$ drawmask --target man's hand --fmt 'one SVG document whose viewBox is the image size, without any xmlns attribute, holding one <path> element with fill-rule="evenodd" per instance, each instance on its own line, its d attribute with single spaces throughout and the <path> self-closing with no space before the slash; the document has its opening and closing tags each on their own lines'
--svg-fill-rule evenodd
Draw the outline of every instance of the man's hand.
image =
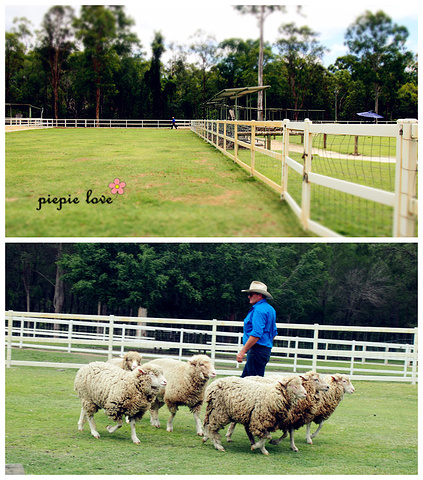
<svg viewBox="0 0 423 480">
<path fill-rule="evenodd" d="M 245 353 L 241 351 L 238 354 L 237 352 L 236 359 L 238 363 L 242 363 L 243 359 L 245 355 Z"/>
</svg>

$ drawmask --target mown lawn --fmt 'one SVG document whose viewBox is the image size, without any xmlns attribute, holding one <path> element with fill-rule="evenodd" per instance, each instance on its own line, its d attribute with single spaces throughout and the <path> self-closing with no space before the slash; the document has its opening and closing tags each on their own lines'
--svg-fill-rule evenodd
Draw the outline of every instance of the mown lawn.
<svg viewBox="0 0 423 480">
<path fill-rule="evenodd" d="M 188 130 L 104 129 L 50 129 L 10 133 L 6 134 L 6 236 L 11 237 L 298 237 L 307 235 L 286 203 L 282 202 L 277 195 Z M 122 194 L 112 194 L 109 185 L 116 178 L 126 183 Z"/>
<path fill-rule="evenodd" d="M 196 436 L 193 418 L 186 407 L 182 407 L 175 418 L 173 434 L 150 426 L 148 413 L 137 426 L 137 432 L 142 444 L 136 445 L 130 441 L 130 427 L 126 424 L 113 435 L 105 431 L 109 421 L 102 411 L 95 416 L 101 439 L 92 438 L 87 426 L 82 433 L 77 430 L 80 407 L 79 400 L 72 388 L 76 370 L 35 367 L 12 367 L 6 370 L 6 430 L 5 441 L 6 463 L 22 463 L 26 474 L 48 475 L 65 474 L 91 475 L 95 474 L 172 475 L 264 475 L 417 475 L 417 387 L 409 384 L 382 382 L 353 382 L 356 389 L 355 393 L 345 398 L 323 428 L 313 445 L 306 445 L 304 427 L 296 433 L 296 444 L 300 451 L 296 453 L 290 451 L 287 439 L 277 446 L 268 445 L 269 457 L 264 456 L 258 451 L 251 452 L 248 440 L 242 428 L 236 427 L 232 444 L 225 444 L 226 452 L 217 452 L 209 441 L 203 445 L 200 437 Z M 162 426 L 166 423 L 168 413 L 165 407 L 159 412 Z M 92 359 L 81 354 L 81 364 Z"/>
</svg>

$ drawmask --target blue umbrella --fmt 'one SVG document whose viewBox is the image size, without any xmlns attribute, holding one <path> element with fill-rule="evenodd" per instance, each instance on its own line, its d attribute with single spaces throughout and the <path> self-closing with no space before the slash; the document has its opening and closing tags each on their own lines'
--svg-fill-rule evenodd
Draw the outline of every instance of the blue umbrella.
<svg viewBox="0 0 423 480">
<path fill-rule="evenodd" d="M 365 112 L 357 113 L 357 115 L 368 118 L 374 118 L 376 119 L 383 118 L 383 116 L 379 115 L 373 111 L 367 111 L 369 112 Z"/>
</svg>

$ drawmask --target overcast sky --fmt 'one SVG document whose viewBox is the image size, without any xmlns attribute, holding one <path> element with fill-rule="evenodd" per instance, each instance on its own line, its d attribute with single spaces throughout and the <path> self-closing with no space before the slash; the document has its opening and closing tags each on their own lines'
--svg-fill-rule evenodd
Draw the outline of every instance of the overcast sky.
<svg viewBox="0 0 423 480">
<path fill-rule="evenodd" d="M 133 29 L 137 34 L 149 59 L 151 54 L 150 45 L 156 31 L 161 31 L 167 46 L 171 43 L 186 45 L 190 43 L 190 37 L 199 29 L 221 41 L 228 38 L 257 39 L 259 31 L 256 19 L 250 15 L 242 15 L 234 9 L 230 2 L 218 0 L 208 1 L 152 1 L 146 2 L 140 0 L 124 3 L 127 13 L 135 22 Z M 337 57 L 346 53 L 346 49 L 343 43 L 346 30 L 355 21 L 358 16 L 369 10 L 374 13 L 380 9 L 391 17 L 394 23 L 407 27 L 409 31 L 408 49 L 417 53 L 418 46 L 417 23 L 419 6 L 416 1 L 378 2 L 368 2 L 358 1 L 317 2 L 302 7 L 303 17 L 297 14 L 295 4 L 287 2 L 287 13 L 276 12 L 269 16 L 265 23 L 265 41 L 274 42 L 278 37 L 278 30 L 281 24 L 293 21 L 299 26 L 306 25 L 319 34 L 319 43 L 331 50 L 324 58 L 324 64 L 327 66 L 335 61 Z M 7 31 L 13 28 L 13 18 L 24 16 L 32 21 L 34 30 L 39 28 L 44 15 L 52 4 L 36 2 L 27 1 L 5 6 L 4 24 Z M 67 2 L 73 6 L 78 13 L 80 4 Z M 169 52 L 162 57 L 165 62 L 168 58 Z"/>
</svg>

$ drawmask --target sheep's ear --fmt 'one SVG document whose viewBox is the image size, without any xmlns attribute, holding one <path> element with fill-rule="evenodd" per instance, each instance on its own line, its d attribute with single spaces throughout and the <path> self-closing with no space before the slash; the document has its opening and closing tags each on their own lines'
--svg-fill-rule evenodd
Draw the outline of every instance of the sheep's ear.
<svg viewBox="0 0 423 480">
<path fill-rule="evenodd" d="M 308 378 L 305 377 L 307 376 L 303 376 L 299 375 L 299 379 L 300 378 L 305 381 L 309 380 L 308 379 Z"/>
<path fill-rule="evenodd" d="M 278 379 L 278 383 L 285 389 L 287 388 L 287 382 L 283 382 L 279 380 Z"/>
<path fill-rule="evenodd" d="M 147 372 L 139 366 L 136 370 L 137 374 L 143 374 L 143 375 L 147 374 Z"/>
<path fill-rule="evenodd" d="M 332 379 L 336 382 L 339 382 L 340 380 L 337 376 L 331 375 Z"/>
</svg>

